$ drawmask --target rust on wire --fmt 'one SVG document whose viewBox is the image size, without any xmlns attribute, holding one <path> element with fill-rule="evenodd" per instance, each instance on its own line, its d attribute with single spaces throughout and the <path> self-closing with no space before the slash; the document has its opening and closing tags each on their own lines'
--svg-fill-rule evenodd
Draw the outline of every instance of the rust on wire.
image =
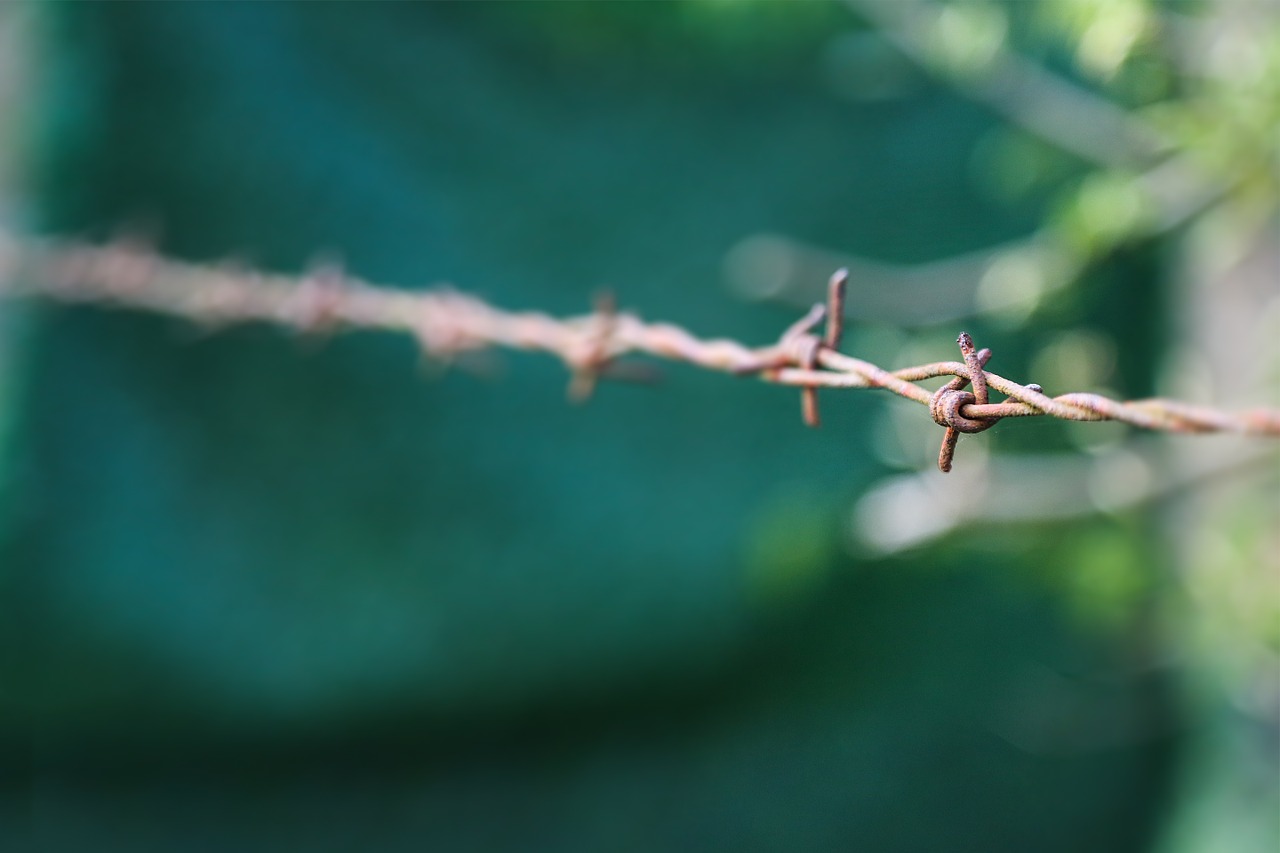
<svg viewBox="0 0 1280 853">
<path fill-rule="evenodd" d="M 951 470 L 954 455 L 960 433 L 977 433 L 989 428 L 995 424 L 995 419 L 979 420 L 961 414 L 962 407 L 978 404 L 986 405 L 988 396 L 984 368 L 991 355 L 990 349 L 975 350 L 970 336 L 963 331 L 957 340 L 964 358 L 967 374 L 955 377 L 936 391 L 929 400 L 931 415 L 936 423 L 946 428 L 939 455 L 938 467 L 944 474 Z M 963 390 L 972 381 L 974 392 L 970 393 Z"/>
<path fill-rule="evenodd" d="M 620 312 L 610 294 L 598 299 L 592 315 L 562 319 L 537 312 L 506 312 L 477 298 L 453 290 L 408 291 L 375 286 L 329 266 L 297 278 L 165 259 L 136 241 L 99 246 L 15 237 L 0 229 L 0 296 L 45 298 L 70 303 L 93 303 L 173 315 L 211 328 L 241 322 L 265 322 L 305 332 L 366 329 L 399 332 L 414 336 L 425 355 L 444 360 L 471 351 L 495 347 L 547 352 L 562 360 L 571 370 L 570 397 L 585 400 L 601 378 L 654 379 L 646 365 L 621 361 L 622 355 L 642 354 L 801 389 L 804 422 L 818 426 L 818 388 L 880 388 L 927 406 L 936 423 L 945 428 L 938 467 L 949 471 L 959 434 L 982 432 L 1004 418 L 1044 416 L 1077 421 L 1118 421 L 1143 428 L 1180 433 L 1225 432 L 1280 437 L 1280 410 L 1260 409 L 1232 413 L 1165 399 L 1122 402 L 1091 393 L 1070 393 L 1050 398 L 1038 384 L 1022 385 L 985 370 L 991 351 L 977 350 L 967 333 L 958 338 L 963 362 L 944 361 L 890 371 L 837 351 L 842 337 L 848 273 L 841 269 L 831 277 L 826 304 L 818 304 L 771 345 L 753 348 L 728 339 L 702 339 L 673 324 L 647 322 L 632 313 Z M 915 383 L 940 376 L 951 379 L 932 394 Z M 989 401 L 990 389 L 1005 396 L 1001 402 Z M 812 331 L 826 319 L 823 336 Z"/>
</svg>

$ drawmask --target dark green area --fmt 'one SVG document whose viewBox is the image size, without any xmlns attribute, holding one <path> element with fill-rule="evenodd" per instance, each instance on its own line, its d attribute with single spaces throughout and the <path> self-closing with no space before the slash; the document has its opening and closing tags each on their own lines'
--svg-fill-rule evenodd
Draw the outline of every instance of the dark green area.
<svg viewBox="0 0 1280 853">
<path fill-rule="evenodd" d="M 587 407 L 565 405 L 563 368 L 540 356 L 504 354 L 499 378 L 426 377 L 409 342 L 355 335 L 317 346 L 261 328 L 206 334 L 167 320 L 93 310 L 38 309 L 16 444 L 4 449 L 14 510 L 0 552 L 0 732 L 4 771 L 0 825 L 20 849 L 936 850 L 1139 850 L 1152 831 L 1172 746 L 1164 682 L 1126 666 L 1141 629 L 1090 631 L 1036 572 L 1061 572 L 1075 530 L 1048 527 L 1022 552 L 934 550 L 883 563 L 843 556 L 843 524 L 853 498 L 883 472 L 867 449 L 874 395 L 825 395 L 822 431 L 801 428 L 793 392 L 674 366 L 658 389 L 606 385 Z M 44 227 L 99 236 L 133 225 L 155 229 L 166 253 L 209 261 L 235 254 L 272 269 L 300 270 L 318 253 L 338 253 L 359 276 L 409 286 L 447 280 L 505 306 L 580 313 L 605 283 L 629 306 L 705 333 L 765 343 L 794 318 L 783 311 L 738 303 L 718 284 L 721 257 L 741 237 L 766 230 L 895 261 L 937 257 L 1025 234 L 1035 223 L 982 199 L 970 183 L 969 153 L 993 119 L 943 89 L 926 86 L 905 101 L 852 105 L 827 92 L 816 59 L 826 38 L 858 25 L 835 6 L 652 4 L 202 4 L 59 6 L 46 10 L 53 62 L 42 149 Z M 1149 323 L 1150 261 L 1120 257 L 1079 298 L 1079 312 Z M 808 562 L 796 570 L 776 541 L 795 516 Z M 1122 337 L 1123 363 L 1149 365 L 1149 337 Z M 1019 364 L 1026 344 L 995 342 L 1004 364 Z"/>
</svg>

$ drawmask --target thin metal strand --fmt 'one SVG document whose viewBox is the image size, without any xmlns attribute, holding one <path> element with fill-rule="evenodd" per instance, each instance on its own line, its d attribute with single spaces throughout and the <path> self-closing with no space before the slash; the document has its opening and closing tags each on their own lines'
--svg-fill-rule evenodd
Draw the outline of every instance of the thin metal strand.
<svg viewBox="0 0 1280 853">
<path fill-rule="evenodd" d="M 1123 402 L 1085 392 L 1049 397 L 1036 385 L 1022 385 L 984 369 L 990 351 L 976 352 L 967 335 L 961 337 L 964 362 L 943 361 L 890 371 L 836 351 L 843 311 L 845 272 L 833 276 L 826 306 L 818 305 L 770 346 L 751 347 L 728 339 L 701 339 L 675 324 L 647 322 L 604 301 L 593 314 L 561 319 L 540 312 L 505 312 L 473 296 L 444 288 L 418 292 L 374 286 L 329 267 L 296 277 L 165 259 L 132 242 L 98 246 L 14 237 L 0 230 L 0 296 L 40 298 L 71 303 L 89 303 L 161 313 L 213 328 L 235 323 L 264 322 L 306 332 L 378 330 L 412 334 L 426 353 L 443 359 L 469 350 L 496 347 L 547 352 L 565 362 L 574 374 L 577 392 L 588 393 L 597 378 L 627 374 L 615 364 L 621 356 L 641 354 L 803 389 L 806 421 L 817 424 L 816 388 L 881 388 L 929 407 L 955 443 L 952 433 L 982 431 L 1003 418 L 1044 416 L 1077 421 L 1113 420 L 1144 428 L 1178 433 L 1225 432 L 1280 437 L 1280 411 L 1267 408 L 1231 413 L 1162 398 Z M 954 379 L 936 393 L 923 389 L 916 382 L 946 376 Z M 1003 402 L 985 402 L 988 387 L 1006 396 Z M 829 322 L 823 336 L 813 331 L 825 316 Z"/>
</svg>

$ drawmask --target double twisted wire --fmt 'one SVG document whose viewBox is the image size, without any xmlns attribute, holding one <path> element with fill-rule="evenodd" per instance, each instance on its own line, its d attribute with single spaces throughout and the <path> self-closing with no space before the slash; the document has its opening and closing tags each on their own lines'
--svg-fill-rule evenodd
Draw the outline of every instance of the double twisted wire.
<svg viewBox="0 0 1280 853">
<path fill-rule="evenodd" d="M 940 470 L 949 472 L 959 434 L 985 431 L 1004 418 L 1046 416 L 1075 421 L 1118 421 L 1142 428 L 1180 433 L 1225 432 L 1280 437 L 1280 410 L 1266 409 L 1228 412 L 1161 398 L 1122 402 L 1087 392 L 1048 397 L 1037 384 L 1021 385 L 984 369 L 991 351 L 977 350 L 967 333 L 958 337 L 963 362 L 943 361 L 890 371 L 840 352 L 848 274 L 842 269 L 831 277 L 826 304 L 818 304 L 771 345 L 753 348 L 728 339 L 702 339 L 673 324 L 645 321 L 603 299 L 591 315 L 562 319 L 536 312 L 509 312 L 454 290 L 408 291 L 375 286 L 328 266 L 297 277 L 166 260 L 140 244 L 123 241 L 103 246 L 19 238 L 0 232 L 0 296 L 41 298 L 71 303 L 94 303 L 171 315 L 210 327 L 262 321 L 304 332 L 366 329 L 412 334 L 427 355 L 446 360 L 464 352 L 496 346 L 551 353 L 572 370 L 571 397 L 588 397 L 599 378 L 643 378 L 643 372 L 621 357 L 636 353 L 801 388 L 804 422 L 818 426 L 818 388 L 880 388 L 927 406 L 935 422 L 945 429 L 939 460 Z M 951 379 L 934 393 L 915 383 L 943 376 Z M 989 402 L 990 388 L 1006 396 L 1002 402 Z M 824 334 L 813 331 L 825 318 Z"/>
</svg>

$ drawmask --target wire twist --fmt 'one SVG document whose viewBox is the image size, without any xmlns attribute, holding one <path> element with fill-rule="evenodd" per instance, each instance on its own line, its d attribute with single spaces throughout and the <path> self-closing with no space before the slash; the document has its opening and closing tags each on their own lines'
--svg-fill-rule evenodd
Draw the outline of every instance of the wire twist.
<svg viewBox="0 0 1280 853">
<path fill-rule="evenodd" d="M 195 264 L 162 258 L 138 242 L 122 241 L 103 246 L 19 238 L 0 231 L 0 296 L 45 298 L 68 303 L 90 303 L 168 314 L 213 328 L 232 323 L 265 322 L 311 334 L 361 329 L 410 333 L 426 355 L 445 360 L 464 352 L 495 346 L 552 353 L 571 370 L 570 397 L 585 400 L 601 378 L 652 380 L 653 374 L 620 358 L 636 353 L 801 388 L 803 421 L 813 427 L 820 423 L 817 394 L 819 388 L 880 388 L 925 405 L 945 432 L 939 457 L 940 470 L 949 472 L 959 434 L 985 431 L 1004 418 L 1046 416 L 1075 421 L 1118 421 L 1142 428 L 1180 433 L 1227 432 L 1280 438 L 1280 411 L 1269 409 L 1228 412 L 1165 399 L 1120 402 L 1096 394 L 1072 393 L 1049 398 L 1037 384 L 1022 385 L 985 370 L 991 350 L 976 350 L 968 334 L 958 337 L 963 362 L 944 361 L 890 371 L 837 351 L 843 334 L 848 273 L 839 269 L 830 280 L 826 304 L 817 304 L 770 346 L 750 347 L 728 339 L 700 339 L 674 324 L 646 322 L 634 314 L 618 311 L 611 296 L 599 299 L 594 314 L 561 320 L 539 312 L 508 312 L 461 292 L 445 289 L 418 292 L 378 287 L 325 265 L 300 278 L 248 270 Z M 945 375 L 952 378 L 934 393 L 914 383 Z M 989 402 L 989 388 L 1006 396 L 1002 402 Z M 825 320 L 822 336 L 812 331 Z"/>
</svg>

